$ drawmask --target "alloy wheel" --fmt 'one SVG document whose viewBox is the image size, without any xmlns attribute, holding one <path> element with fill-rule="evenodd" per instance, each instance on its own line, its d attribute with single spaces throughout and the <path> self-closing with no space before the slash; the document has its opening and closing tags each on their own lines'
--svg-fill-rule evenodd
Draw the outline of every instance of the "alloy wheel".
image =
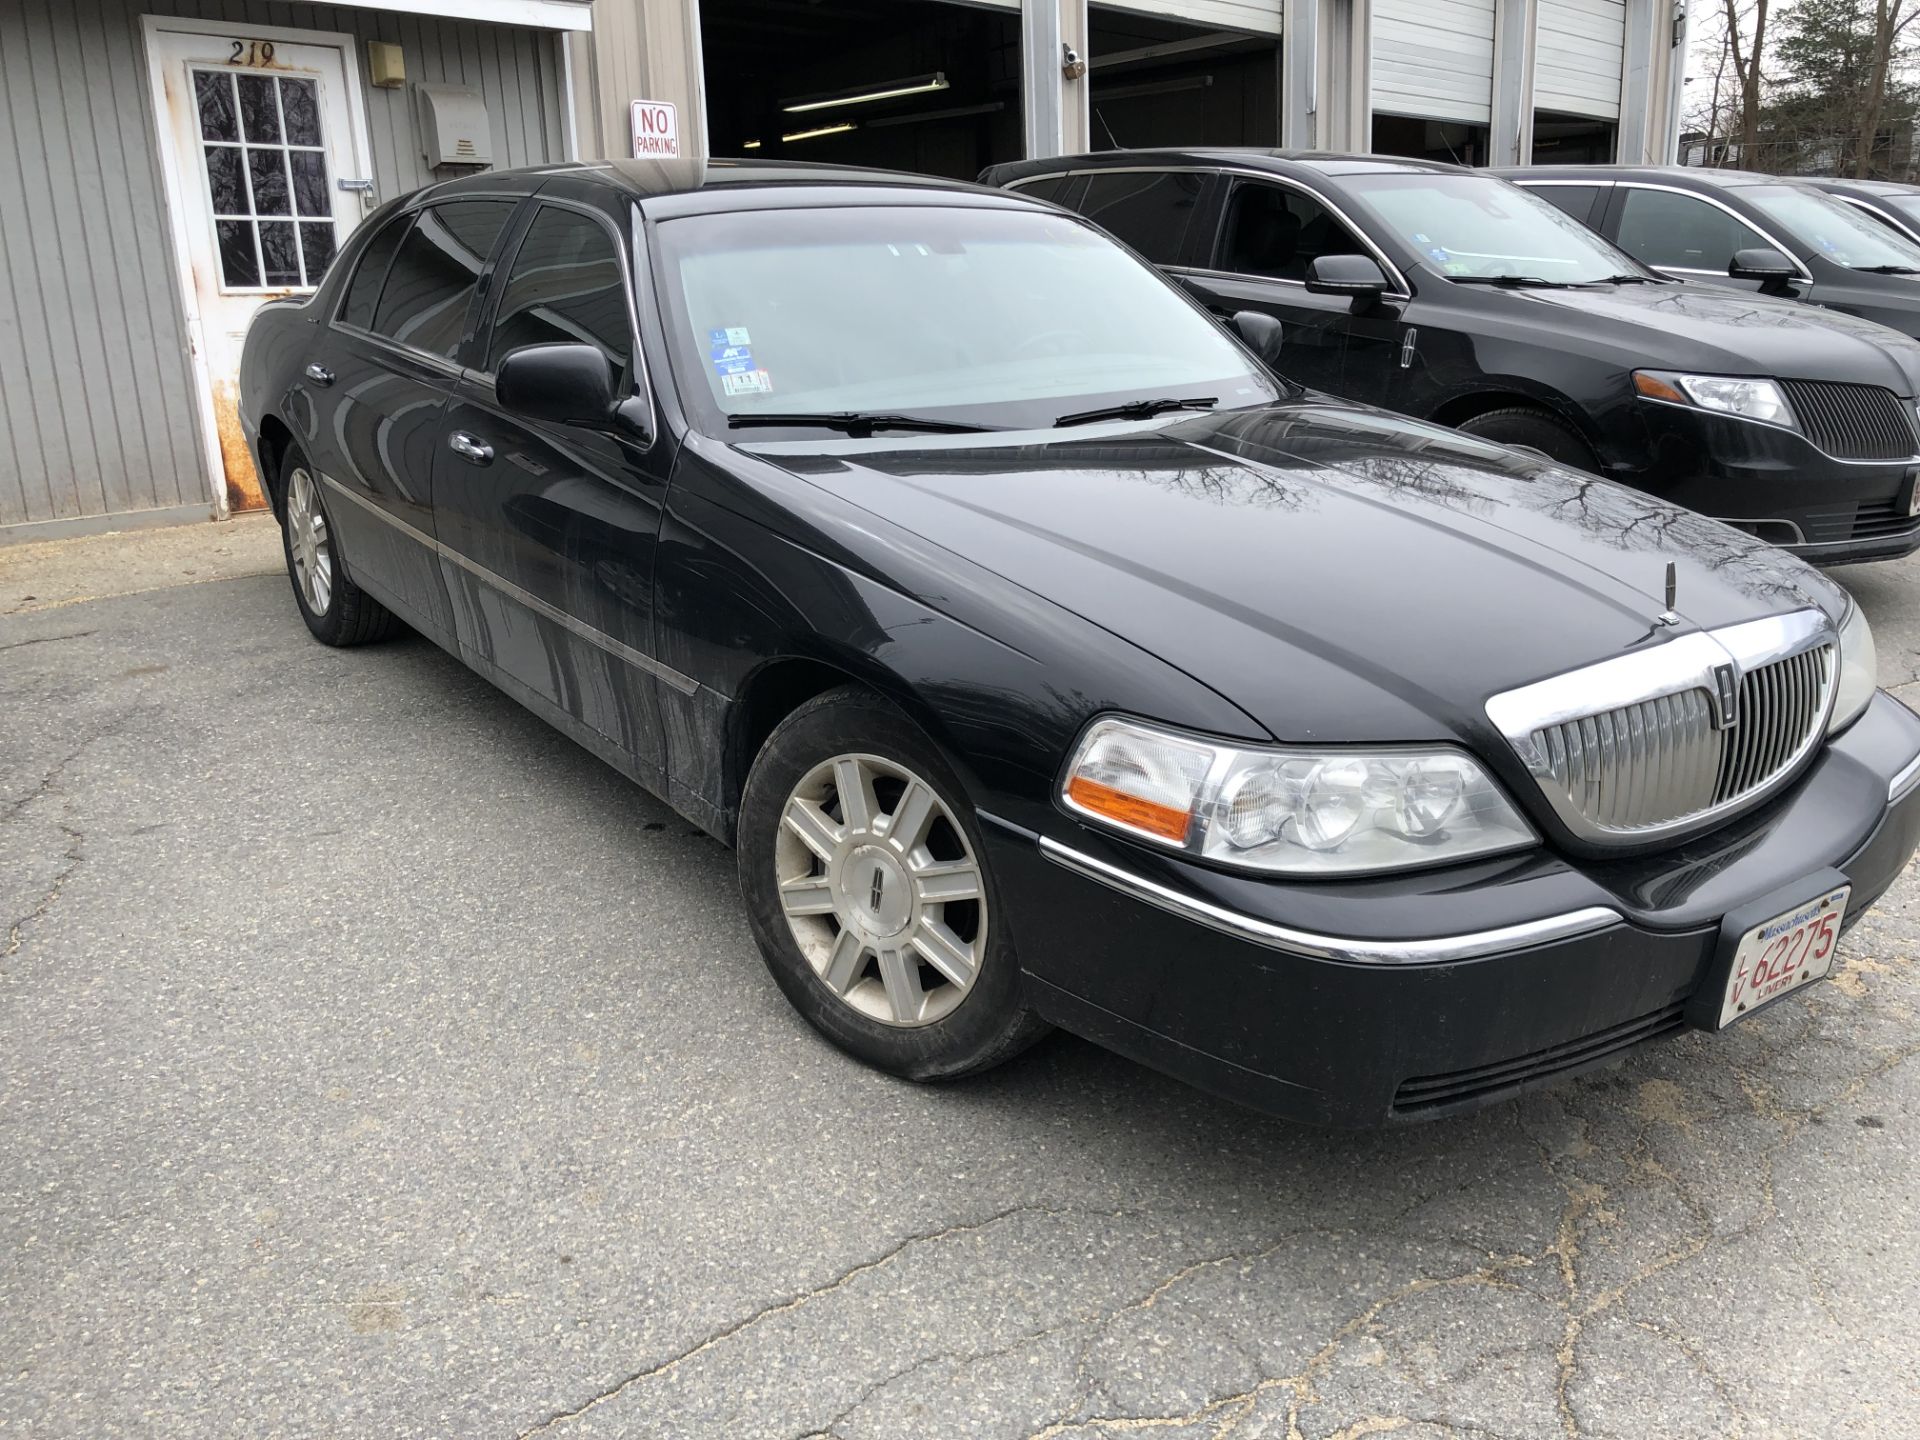
<svg viewBox="0 0 1920 1440">
<path fill-rule="evenodd" d="M 985 953 L 988 916 L 983 873 L 964 830 L 927 780 L 897 762 L 869 754 L 844 754 L 815 765 L 795 786 L 784 806 L 774 857 L 780 904 L 801 952 L 821 980 L 840 1000 L 873 1021 L 901 1027 L 929 1026 L 950 1014 L 970 991 Z"/>
<path fill-rule="evenodd" d="M 293 469 L 290 475 L 286 519 L 288 552 L 296 583 L 310 611 L 316 616 L 325 615 L 330 605 L 333 593 L 333 570 L 329 529 L 313 479 L 305 467 Z"/>
</svg>

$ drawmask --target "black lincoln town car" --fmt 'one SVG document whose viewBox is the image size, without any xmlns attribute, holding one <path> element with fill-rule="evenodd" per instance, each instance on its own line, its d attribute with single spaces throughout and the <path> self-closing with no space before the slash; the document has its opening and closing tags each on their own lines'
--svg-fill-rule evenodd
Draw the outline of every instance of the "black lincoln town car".
<svg viewBox="0 0 1920 1440">
<path fill-rule="evenodd" d="M 1218 316 L 1258 309 L 1287 326 L 1277 368 L 1300 384 L 1539 452 L 1717 517 L 1823 564 L 1899 557 L 1920 548 L 1920 347 L 1906 336 L 1855 317 L 1668 280 L 1533 196 L 1482 171 L 1388 157 L 1246 150 L 1121 151 L 993 166 L 981 178 L 1080 211 L 1163 269 Z M 1578 189 L 1540 190 L 1563 201 Z"/>
<path fill-rule="evenodd" d="M 1242 315 L 1236 335 L 1091 224 L 1019 195 L 903 176 L 762 164 L 631 162 L 479 176 L 429 188 L 376 213 L 315 295 L 262 308 L 243 356 L 243 420 L 282 524 L 295 604 L 318 640 L 351 645 L 411 625 L 735 850 L 748 916 L 773 978 L 812 1025 L 863 1061 L 917 1080 L 956 1076 L 1005 1060 L 1054 1023 L 1240 1100 L 1322 1124 L 1363 1125 L 1460 1111 L 1685 1027 L 1729 1026 L 1827 974 L 1840 935 L 1901 871 L 1920 833 L 1920 719 L 1877 689 L 1869 627 L 1842 589 L 1795 557 L 1701 516 L 1532 455 L 1276 382 L 1256 357 L 1272 321 Z"/>
</svg>

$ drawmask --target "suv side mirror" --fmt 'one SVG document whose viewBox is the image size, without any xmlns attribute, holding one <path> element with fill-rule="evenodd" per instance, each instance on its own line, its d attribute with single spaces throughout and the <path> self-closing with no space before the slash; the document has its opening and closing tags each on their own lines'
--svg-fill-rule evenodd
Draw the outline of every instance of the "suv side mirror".
<svg viewBox="0 0 1920 1440">
<path fill-rule="evenodd" d="M 1791 259 L 1777 250 L 1763 247 L 1741 249 L 1733 255 L 1728 267 L 1728 275 L 1732 278 L 1778 283 L 1798 278 L 1798 270 Z"/>
<path fill-rule="evenodd" d="M 1379 264 L 1371 257 L 1359 254 L 1321 255 L 1310 262 L 1306 272 L 1305 287 L 1311 293 L 1349 295 L 1354 297 L 1375 298 L 1389 288 L 1389 282 Z"/>
<path fill-rule="evenodd" d="M 499 363 L 495 377 L 495 397 L 502 407 L 515 415 L 536 420 L 606 428 L 615 418 L 612 372 L 607 357 L 597 347 L 583 343 L 556 343 L 527 346 L 510 351 Z"/>
<path fill-rule="evenodd" d="M 1281 322 L 1269 315 L 1258 311 L 1242 310 L 1233 314 L 1229 321 L 1231 328 L 1262 362 L 1271 368 L 1277 366 L 1283 342 L 1283 328 Z"/>
</svg>

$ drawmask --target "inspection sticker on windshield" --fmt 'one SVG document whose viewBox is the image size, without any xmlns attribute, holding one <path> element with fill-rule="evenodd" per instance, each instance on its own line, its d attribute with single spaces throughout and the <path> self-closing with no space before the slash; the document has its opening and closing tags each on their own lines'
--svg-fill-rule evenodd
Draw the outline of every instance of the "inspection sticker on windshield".
<svg viewBox="0 0 1920 1440">
<path fill-rule="evenodd" d="M 717 373 L 724 376 L 751 372 L 758 368 L 754 363 L 750 347 L 743 345 L 712 345 L 710 349 L 711 360 Z"/>
<path fill-rule="evenodd" d="M 723 392 L 730 397 L 750 394 L 769 393 L 772 389 L 771 380 L 767 370 L 757 369 L 740 373 L 722 374 L 721 381 Z"/>
<path fill-rule="evenodd" d="M 751 344 L 748 330 L 744 327 L 717 327 L 709 330 L 709 343 L 713 346 L 737 346 L 744 347 Z"/>
</svg>

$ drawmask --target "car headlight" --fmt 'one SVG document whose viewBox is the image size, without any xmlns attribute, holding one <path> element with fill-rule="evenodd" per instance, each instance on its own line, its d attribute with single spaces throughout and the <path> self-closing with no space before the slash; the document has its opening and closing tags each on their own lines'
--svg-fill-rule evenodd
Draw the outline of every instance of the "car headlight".
<svg viewBox="0 0 1920 1440">
<path fill-rule="evenodd" d="M 1839 627 L 1837 693 L 1827 732 L 1829 736 L 1857 719 L 1871 701 L 1877 688 L 1877 654 L 1870 627 L 1863 611 L 1850 600 L 1847 612 Z"/>
<path fill-rule="evenodd" d="M 1670 372 L 1636 371 L 1633 378 L 1636 392 L 1648 398 L 1705 409 L 1790 428 L 1797 428 L 1793 412 L 1780 388 L 1772 380 L 1683 374 Z"/>
<path fill-rule="evenodd" d="M 1538 844 L 1537 836 L 1475 760 L 1451 748 L 1310 748 L 1236 746 L 1133 721 L 1110 718 L 1095 722 L 1083 735 L 1062 777 L 1061 801 L 1069 810 L 1114 829 L 1233 868 L 1288 875 L 1335 876 L 1445 863 Z"/>
</svg>

